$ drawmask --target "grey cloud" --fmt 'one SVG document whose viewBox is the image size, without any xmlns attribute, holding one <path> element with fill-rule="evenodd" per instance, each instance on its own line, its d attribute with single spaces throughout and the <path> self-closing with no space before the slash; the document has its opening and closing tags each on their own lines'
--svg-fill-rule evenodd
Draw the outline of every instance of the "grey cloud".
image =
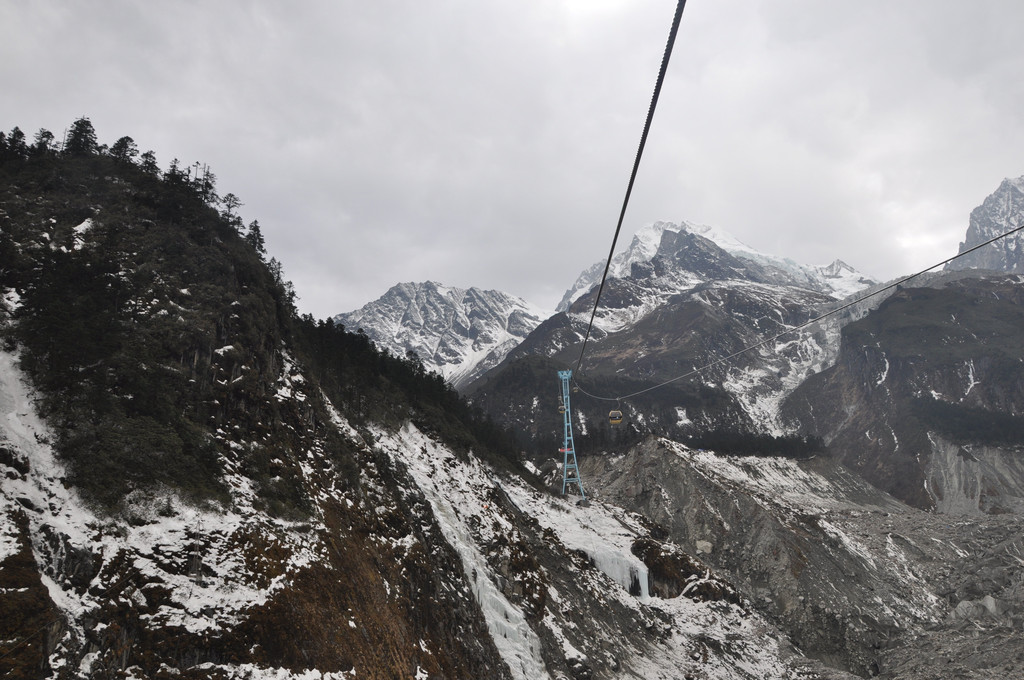
<svg viewBox="0 0 1024 680">
<path fill-rule="evenodd" d="M 128 133 L 165 166 L 172 157 L 211 164 L 222 191 L 241 196 L 245 220 L 260 219 L 271 251 L 295 283 L 303 310 L 323 317 L 358 307 L 400 281 L 435 279 L 454 285 L 499 288 L 552 308 L 580 270 L 606 255 L 666 38 L 673 3 L 661 1 L 463 1 L 142 3 L 125 1 L 100 3 L 0 3 L 0 83 L 6 98 L 0 129 L 47 127 L 58 133 L 79 115 L 90 115 L 104 143 Z M 753 247 L 813 264 L 841 258 L 877 277 L 897 277 L 954 253 L 969 213 L 1004 177 L 1024 174 L 1022 55 L 1013 27 L 1024 25 L 1024 6 L 1014 0 L 823 3 L 813 0 L 733 0 L 688 5 L 624 230 L 631 232 L 648 221 L 688 219 L 723 227 Z"/>
</svg>

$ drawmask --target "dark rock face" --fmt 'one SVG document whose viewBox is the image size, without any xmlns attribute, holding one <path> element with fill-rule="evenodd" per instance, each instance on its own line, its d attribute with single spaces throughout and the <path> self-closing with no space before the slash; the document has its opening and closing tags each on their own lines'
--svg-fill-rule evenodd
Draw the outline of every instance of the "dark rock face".
<svg viewBox="0 0 1024 680">
<path fill-rule="evenodd" d="M 749 261 L 739 259 L 728 253 L 708 239 L 686 231 L 675 232 L 664 231 L 657 253 L 650 263 L 655 274 L 662 276 L 681 271 L 690 271 L 698 274 L 706 280 L 720 280 L 738 278 L 761 282 L 769 280 L 760 267 Z M 639 272 L 634 268 L 634 276 Z"/>
<path fill-rule="evenodd" d="M 0 634 L 5 642 L 5 658 L 0 660 L 0 669 L 5 677 L 23 679 L 43 677 L 49 667 L 48 658 L 53 652 L 62 628 L 60 614 L 50 597 L 37 566 L 29 539 L 28 518 L 23 514 L 16 519 L 18 545 L 15 552 L 0 563 L 0 618 Z M 27 633 L 37 633 L 30 639 Z"/>
<path fill-rule="evenodd" d="M 782 415 L 803 432 L 821 435 L 842 462 L 873 484 L 916 506 L 960 513 L 1019 511 L 1024 482 L 1018 448 L 1024 428 L 1024 344 L 1024 283 L 1019 277 L 959 278 L 940 288 L 917 288 L 898 291 L 864 319 L 845 327 L 837 364 L 806 381 L 785 400 Z"/>
<path fill-rule="evenodd" d="M 643 560 L 649 570 L 649 591 L 652 596 L 669 599 L 684 595 L 700 601 L 724 601 L 739 605 L 743 604 L 741 596 L 731 584 L 711 574 L 710 568 L 672 543 L 663 543 L 651 538 L 641 538 L 633 543 L 632 552 Z"/>
<path fill-rule="evenodd" d="M 959 246 L 959 252 L 963 252 L 1024 224 L 1024 176 L 1014 179 L 1005 179 L 994 193 L 987 197 L 983 203 L 972 211 L 965 239 Z M 946 265 L 946 271 L 974 269 L 1014 272 L 1024 272 L 1024 236 L 1018 233 L 970 253 Z"/>
</svg>

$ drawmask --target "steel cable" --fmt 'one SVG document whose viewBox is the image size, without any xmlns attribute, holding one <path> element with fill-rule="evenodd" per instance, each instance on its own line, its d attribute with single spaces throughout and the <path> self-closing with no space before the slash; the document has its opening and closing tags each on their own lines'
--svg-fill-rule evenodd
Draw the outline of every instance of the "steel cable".
<svg viewBox="0 0 1024 680">
<path fill-rule="evenodd" d="M 581 366 L 598 307 L 622 225 L 628 204 L 657 104 L 685 4 L 685 0 L 678 0 L 669 36 L 644 127 L 621 209 L 605 268 L 601 280 L 588 326 L 584 336 L 583 344 L 574 373 L 578 373 Z"/>
</svg>

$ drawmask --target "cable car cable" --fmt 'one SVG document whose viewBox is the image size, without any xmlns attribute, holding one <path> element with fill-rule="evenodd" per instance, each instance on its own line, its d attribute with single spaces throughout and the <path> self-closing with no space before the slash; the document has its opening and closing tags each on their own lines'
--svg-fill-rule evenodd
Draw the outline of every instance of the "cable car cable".
<svg viewBox="0 0 1024 680">
<path fill-rule="evenodd" d="M 657 104 L 685 4 L 685 0 L 678 0 L 669 36 L 644 127 L 614 234 L 611 247 L 598 291 L 574 374 L 579 372 L 608 273 L 628 204 Z"/>
<path fill-rule="evenodd" d="M 605 397 L 592 394 L 579 386 L 580 392 L 592 398 L 603 401 L 619 401 L 643 394 L 696 374 L 774 341 L 781 337 L 801 330 L 839 312 L 843 311 L 881 293 L 899 286 L 910 280 L 972 252 L 1020 231 L 1024 230 L 1024 223 L 1010 230 L 920 271 L 899 280 L 794 327 L 774 335 L 766 339 L 708 363 L 683 374 L 647 388 L 628 394 L 615 397 Z"/>
</svg>

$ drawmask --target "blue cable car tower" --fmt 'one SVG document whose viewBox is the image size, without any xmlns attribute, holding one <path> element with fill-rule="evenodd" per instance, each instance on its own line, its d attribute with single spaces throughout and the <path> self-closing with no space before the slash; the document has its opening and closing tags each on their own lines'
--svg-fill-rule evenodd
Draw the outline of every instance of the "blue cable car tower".
<svg viewBox="0 0 1024 680">
<path fill-rule="evenodd" d="M 558 371 L 562 389 L 561 403 L 559 409 L 563 416 L 564 429 L 563 444 L 560 450 L 564 454 L 563 469 L 563 481 L 562 494 L 565 495 L 568 485 L 575 483 L 583 500 L 587 500 L 579 474 L 574 447 L 571 419 L 570 398 L 570 381 L 572 374 L 571 370 Z"/>
</svg>

